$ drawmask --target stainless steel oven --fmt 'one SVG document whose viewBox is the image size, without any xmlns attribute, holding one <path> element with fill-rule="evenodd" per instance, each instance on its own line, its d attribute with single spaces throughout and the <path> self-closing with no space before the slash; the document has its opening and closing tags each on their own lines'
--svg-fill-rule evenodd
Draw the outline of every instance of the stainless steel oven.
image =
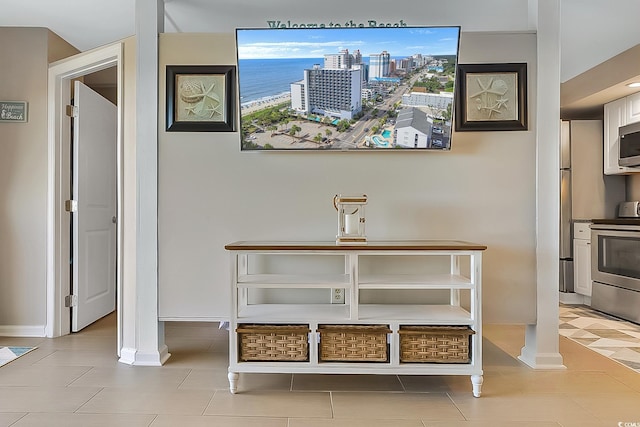
<svg viewBox="0 0 640 427">
<path fill-rule="evenodd" d="M 640 220 L 633 220 L 611 220 L 609 224 L 602 224 L 595 220 L 591 227 L 592 285 L 592 296 L 591 303 L 593 308 L 640 324 Z"/>
</svg>

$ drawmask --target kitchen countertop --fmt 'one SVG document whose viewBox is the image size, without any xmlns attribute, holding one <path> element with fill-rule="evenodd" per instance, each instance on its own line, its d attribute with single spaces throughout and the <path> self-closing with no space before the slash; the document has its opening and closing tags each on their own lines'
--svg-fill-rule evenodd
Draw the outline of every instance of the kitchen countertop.
<svg viewBox="0 0 640 427">
<path fill-rule="evenodd" d="M 617 225 L 640 225 L 640 218 L 615 218 L 613 219 L 596 219 L 590 220 L 594 224 Z"/>
</svg>

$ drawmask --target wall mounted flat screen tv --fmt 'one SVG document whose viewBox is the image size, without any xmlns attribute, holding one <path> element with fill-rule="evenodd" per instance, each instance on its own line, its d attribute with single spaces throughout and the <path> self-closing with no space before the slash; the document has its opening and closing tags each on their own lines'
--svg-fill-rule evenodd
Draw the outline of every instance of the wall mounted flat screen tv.
<svg viewBox="0 0 640 427">
<path fill-rule="evenodd" d="M 449 150 L 451 146 L 451 127 L 455 94 L 455 75 L 458 59 L 460 26 L 425 26 L 421 27 L 343 28 L 252 28 L 236 29 L 238 76 L 242 150 L 345 150 L 376 151 L 396 149 L 425 150 Z"/>
</svg>

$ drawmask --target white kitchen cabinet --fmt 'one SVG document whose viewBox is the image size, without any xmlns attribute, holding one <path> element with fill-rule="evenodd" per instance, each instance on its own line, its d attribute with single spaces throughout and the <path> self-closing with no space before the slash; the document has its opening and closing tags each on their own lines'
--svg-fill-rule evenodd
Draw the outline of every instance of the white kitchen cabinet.
<svg viewBox="0 0 640 427">
<path fill-rule="evenodd" d="M 604 165 L 603 170 L 605 175 L 638 173 L 637 169 L 620 166 L 618 165 L 619 153 L 619 140 L 618 127 L 628 124 L 628 102 L 627 98 L 622 98 L 604 105 L 604 135 L 603 158 Z"/>
<path fill-rule="evenodd" d="M 229 344 L 229 374 L 230 392 L 236 393 L 239 373 L 294 373 L 428 375 L 470 375 L 474 397 L 480 397 L 482 381 L 482 335 L 481 272 L 482 254 L 486 246 L 460 241 L 371 241 L 364 245 L 338 245 L 334 242 L 237 242 L 224 246 L 231 254 L 231 289 L 232 293 Z M 322 333 L 327 328 L 379 328 L 382 334 L 382 347 L 387 355 L 381 359 L 331 359 L 324 356 L 329 336 Z M 429 360 L 411 360 L 406 355 L 407 335 L 420 328 L 464 330 L 468 335 L 454 344 L 469 347 L 462 360 L 447 356 L 435 362 Z M 271 343 L 268 333 L 246 336 L 271 327 L 274 331 Z M 274 348 L 284 341 L 284 350 L 274 357 Z M 335 299 L 335 289 L 340 289 L 339 304 Z M 292 334 L 296 337 L 290 343 L 287 334 Z M 407 301 L 400 301 L 402 294 L 409 297 Z M 437 353 L 447 353 L 438 347 Z M 281 327 L 285 333 L 276 332 Z"/>
<path fill-rule="evenodd" d="M 640 122 L 640 92 L 635 93 L 626 97 L 626 110 L 627 122 L 624 124 L 629 124 L 633 123 Z"/>
<path fill-rule="evenodd" d="M 590 298 L 592 285 L 591 280 L 591 256 L 590 223 L 574 223 L 573 257 L 574 259 L 574 292 Z"/>
</svg>

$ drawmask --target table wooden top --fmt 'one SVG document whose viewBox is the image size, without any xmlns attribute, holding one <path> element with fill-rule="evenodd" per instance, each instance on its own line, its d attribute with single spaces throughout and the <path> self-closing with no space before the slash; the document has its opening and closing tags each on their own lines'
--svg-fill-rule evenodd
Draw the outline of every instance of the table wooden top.
<svg viewBox="0 0 640 427">
<path fill-rule="evenodd" d="M 226 250 L 235 251 L 280 251 L 284 250 L 299 251 L 332 251 L 337 250 L 360 251 L 379 251 L 383 250 L 394 251 L 483 251 L 488 248 L 484 245 L 464 241 L 448 240 L 391 240 L 389 241 L 369 241 L 364 244 L 338 244 L 334 241 L 241 241 L 230 243 L 224 246 Z"/>
</svg>

